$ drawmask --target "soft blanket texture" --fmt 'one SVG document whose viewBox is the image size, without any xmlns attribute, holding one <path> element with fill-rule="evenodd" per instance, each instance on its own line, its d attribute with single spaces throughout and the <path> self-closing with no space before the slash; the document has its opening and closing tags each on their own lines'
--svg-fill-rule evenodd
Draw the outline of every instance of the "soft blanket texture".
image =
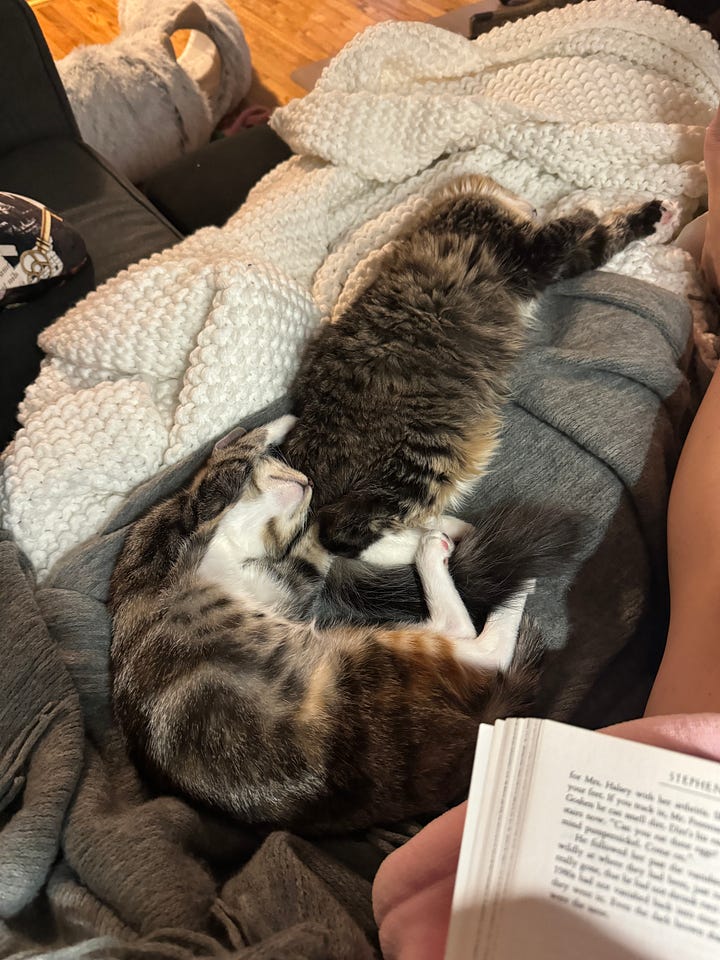
<svg viewBox="0 0 720 960">
<path fill-rule="evenodd" d="M 284 960 L 373 957 L 375 940 L 370 904 L 370 882 L 383 856 L 413 831 L 408 825 L 315 843 L 278 832 L 265 839 L 171 797 L 149 794 L 125 756 L 110 712 L 108 665 L 110 626 L 105 605 L 109 577 L 128 523 L 192 474 L 209 449 L 208 444 L 140 486 L 99 534 L 60 561 L 36 590 L 11 540 L 0 543 L 0 621 L 4 624 L 0 675 L 0 955 L 65 958 L 232 957 Z M 584 518 L 583 549 L 566 577 L 541 580 L 527 608 L 550 643 L 539 712 L 592 725 L 630 717 L 641 711 L 664 642 L 667 610 L 663 546 L 666 502 L 688 404 L 688 386 L 679 367 L 690 332 L 690 313 L 681 298 L 636 280 L 598 273 L 554 287 L 541 302 L 536 335 L 516 374 L 498 457 L 468 507 L 507 500 L 572 505 Z M 284 406 L 277 404 L 244 422 L 249 427 L 277 415 Z"/>
<path fill-rule="evenodd" d="M 379 871 L 373 889 L 374 912 L 380 929 L 380 940 L 385 960 L 443 960 L 450 917 L 453 890 L 467 805 L 462 803 L 431 823 L 401 849 L 386 859 Z M 619 724 L 604 730 L 606 734 L 720 761 L 720 715 L 704 713 L 646 718 Z"/>
<path fill-rule="evenodd" d="M 469 170 L 489 173 L 548 212 L 588 202 L 603 210 L 651 195 L 678 198 L 687 215 L 705 193 L 702 159 L 703 130 L 720 98 L 720 53 L 708 34 L 664 8 L 633 0 L 594 0 L 513 23 L 473 41 L 423 24 L 383 24 L 358 37 L 333 61 L 311 95 L 275 113 L 274 126 L 299 154 L 259 183 L 244 207 L 221 229 L 209 228 L 112 279 L 43 334 L 41 343 L 49 357 L 20 409 L 23 427 L 5 456 L 0 498 L 0 516 L 43 580 L 55 561 L 100 528 L 136 485 L 284 392 L 306 334 L 356 288 L 368 256 L 392 236 L 431 190 L 450 177 Z M 610 269 L 644 278 L 681 294 L 697 293 L 690 257 L 678 248 L 638 243 L 616 258 Z"/>
</svg>

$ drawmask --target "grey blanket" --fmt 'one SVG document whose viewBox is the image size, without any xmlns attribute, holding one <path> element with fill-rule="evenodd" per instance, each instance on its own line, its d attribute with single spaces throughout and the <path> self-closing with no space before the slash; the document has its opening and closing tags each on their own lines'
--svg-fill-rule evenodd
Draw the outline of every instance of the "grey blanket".
<svg viewBox="0 0 720 960">
<path fill-rule="evenodd" d="M 0 613 L 2 629 L 0 684 L 0 956 L 115 957 L 367 958 L 377 954 L 370 899 L 372 877 L 382 858 L 414 828 L 407 824 L 319 842 L 279 833 L 264 837 L 168 796 L 151 796 L 125 757 L 111 715 L 108 692 L 110 625 L 104 604 L 110 573 L 128 522 L 189 477 L 206 453 L 205 449 L 137 489 L 106 529 L 61 562 L 38 590 L 12 541 L 0 541 Z M 640 713 L 662 646 L 667 618 L 664 545 L 665 512 L 669 486 L 690 408 L 690 394 L 681 368 L 691 324 L 686 303 L 636 280 L 598 273 L 557 286 L 545 297 L 534 337 L 515 379 L 513 403 L 508 408 L 500 451 L 472 500 L 484 504 L 515 498 L 526 503 L 558 503 L 578 509 L 585 518 L 582 553 L 567 577 L 541 582 L 529 605 L 550 644 L 539 713 L 600 725 Z M 277 412 L 277 405 L 245 425 L 259 423 Z"/>
</svg>

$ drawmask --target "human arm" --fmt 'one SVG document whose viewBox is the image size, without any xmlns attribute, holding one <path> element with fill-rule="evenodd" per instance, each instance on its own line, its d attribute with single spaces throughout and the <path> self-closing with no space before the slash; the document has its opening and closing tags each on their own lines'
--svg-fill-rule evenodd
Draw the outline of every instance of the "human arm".
<svg viewBox="0 0 720 960">
<path fill-rule="evenodd" d="M 720 711 L 720 372 L 716 371 L 701 404 L 684 445 L 672 487 L 668 513 L 668 554 L 671 606 L 671 615 L 665 653 L 645 711 L 646 716 L 677 713 Z M 708 283 L 717 292 L 720 288 L 720 109 L 706 132 L 705 159 L 708 182 L 708 210 L 701 262 Z"/>
</svg>

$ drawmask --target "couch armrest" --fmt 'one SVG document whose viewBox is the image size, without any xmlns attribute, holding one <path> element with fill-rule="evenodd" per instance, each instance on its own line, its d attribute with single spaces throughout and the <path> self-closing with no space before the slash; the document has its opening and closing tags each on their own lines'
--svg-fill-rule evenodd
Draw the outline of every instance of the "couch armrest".
<svg viewBox="0 0 720 960">
<path fill-rule="evenodd" d="M 0 94 L 2 98 L 2 109 L 0 113 L 0 156 L 12 150 L 40 139 L 64 136 L 79 140 L 80 136 L 70 105 L 44 38 L 34 15 L 26 0 L 0 0 Z"/>
</svg>

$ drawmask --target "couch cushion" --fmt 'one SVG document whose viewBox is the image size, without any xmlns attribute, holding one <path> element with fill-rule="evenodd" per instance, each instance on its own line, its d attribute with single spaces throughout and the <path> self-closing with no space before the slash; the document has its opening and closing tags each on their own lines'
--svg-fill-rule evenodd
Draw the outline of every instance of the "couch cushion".
<svg viewBox="0 0 720 960">
<path fill-rule="evenodd" d="M 130 264 L 177 242 L 181 235 L 136 189 L 109 168 L 101 158 L 85 145 L 68 138 L 39 140 L 0 156 L 0 189 L 24 195 L 39 200 L 67 219 L 82 235 L 94 265 L 96 282 L 100 283 Z"/>
<path fill-rule="evenodd" d="M 291 149 L 268 125 L 259 125 L 212 142 L 175 160 L 146 180 L 142 188 L 155 206 L 186 234 L 209 225 L 222 226 L 241 206 L 251 189 L 266 173 L 291 156 Z"/>
</svg>

